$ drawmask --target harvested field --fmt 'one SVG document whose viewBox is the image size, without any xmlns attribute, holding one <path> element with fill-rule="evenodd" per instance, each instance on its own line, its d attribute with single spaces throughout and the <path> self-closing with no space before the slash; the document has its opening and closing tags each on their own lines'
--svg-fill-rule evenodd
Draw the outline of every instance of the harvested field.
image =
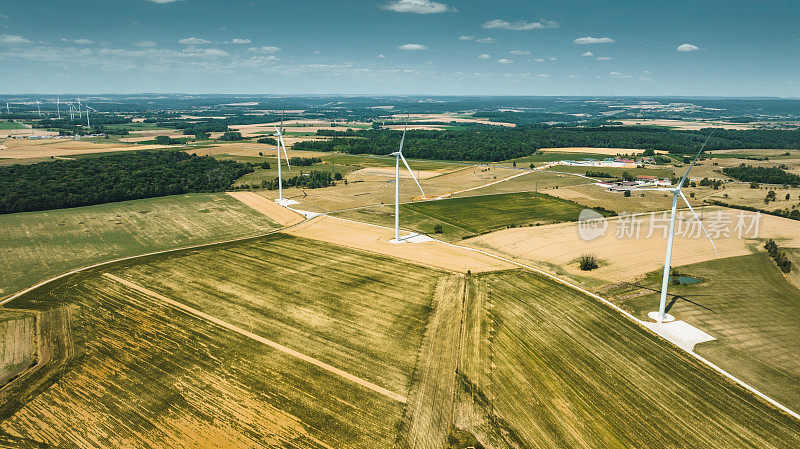
<svg viewBox="0 0 800 449">
<path fill-rule="evenodd" d="M 404 403 L 327 369 L 326 365 L 405 397 L 436 293 L 450 293 L 450 289 L 436 289 L 443 272 L 414 266 L 390 258 L 284 235 L 276 235 L 259 239 L 153 257 L 85 273 L 15 301 L 11 306 L 37 309 L 57 303 L 76 303 L 82 309 L 81 326 L 74 329 L 85 346 L 85 356 L 40 394 L 2 421 L 0 428 L 13 436 L 53 444 L 86 447 L 208 447 L 365 448 L 390 447 L 396 440 Z"/>
<path fill-rule="evenodd" d="M 625 126 L 660 126 L 683 130 L 699 130 L 709 128 L 719 128 L 740 130 L 755 129 L 764 125 L 756 123 L 735 123 L 720 121 L 700 121 L 682 120 L 660 119 L 624 119 L 619 121 Z"/>
<path fill-rule="evenodd" d="M 77 141 L 69 139 L 45 139 L 39 140 L 17 139 L 8 139 L 5 143 L 6 148 L 0 155 L 4 158 L 18 159 L 43 158 L 121 151 L 133 151 L 166 148 L 159 145 L 127 145 L 114 142 L 103 143 L 87 141 Z"/>
<path fill-rule="evenodd" d="M 572 186 L 568 186 L 547 190 L 548 194 L 567 200 L 573 201 L 588 207 L 603 207 L 618 212 L 637 213 L 655 211 L 661 211 L 671 208 L 672 196 L 662 192 L 652 192 L 632 191 L 631 197 L 625 197 L 623 192 L 613 192 L 603 187 L 592 184 L 585 184 L 589 180 L 584 179 L 584 183 Z M 694 199 L 690 197 L 691 188 L 685 188 L 685 194 L 694 207 L 698 207 L 702 204 L 699 198 Z"/>
<path fill-rule="evenodd" d="M 289 234 L 337 244 L 407 260 L 422 265 L 459 272 L 480 272 L 511 268 L 513 265 L 485 255 L 443 243 L 435 242 L 394 244 L 389 242 L 394 236 L 395 229 L 324 216 L 316 218 L 286 231 Z M 401 232 L 402 236 L 408 232 Z"/>
<path fill-rule="evenodd" d="M 395 169 L 386 167 L 368 167 L 351 172 L 348 177 L 348 180 L 353 179 L 395 179 Z M 441 173 L 433 171 L 414 170 L 414 175 L 418 179 L 426 179 L 440 175 Z M 400 172 L 400 177 L 404 179 L 412 179 L 412 175 L 404 167 Z"/>
<path fill-rule="evenodd" d="M 287 226 L 301 222 L 303 220 L 303 216 L 261 196 L 253 192 L 239 191 L 241 192 L 228 192 L 227 194 L 255 210 L 265 215 L 275 222 L 283 226 Z"/>
<path fill-rule="evenodd" d="M 800 359 L 796 356 L 800 351 L 800 325 L 796 319 L 800 314 L 800 291 L 787 280 L 764 250 L 757 254 L 714 260 L 677 267 L 680 273 L 702 279 L 702 283 L 691 285 L 669 285 L 670 293 L 702 296 L 686 298 L 692 302 L 681 300 L 668 302 L 670 314 L 712 335 L 717 340 L 696 345 L 695 351 L 793 410 L 800 410 Z M 619 298 L 618 304 L 644 320 L 647 313 L 658 308 L 658 294 L 634 295 L 647 292 L 628 286 L 620 286 L 611 291 Z M 660 290 L 662 272 L 658 270 L 647 275 L 639 284 Z"/>
<path fill-rule="evenodd" d="M 663 267 L 666 240 L 664 236 L 669 215 L 658 213 L 654 216 L 653 232 L 650 236 L 650 214 L 639 216 L 639 225 L 630 219 L 621 223 L 619 217 L 608 218 L 608 226 L 603 236 L 587 241 L 578 236 L 578 223 L 565 223 L 535 227 L 507 229 L 466 240 L 466 244 L 534 264 L 538 263 L 554 266 L 557 271 L 573 276 L 591 276 L 605 283 L 632 279 Z M 721 258 L 751 254 L 754 249 L 760 247 L 762 239 L 771 238 L 788 247 L 800 247 L 800 222 L 773 216 L 760 215 L 757 238 L 750 238 L 752 231 L 743 233 L 742 239 L 735 230 L 739 213 L 743 212 L 745 227 L 752 223 L 752 213 L 725 208 L 709 207 L 697 212 L 702 216 L 706 227 L 713 221 L 721 223 L 731 219 L 727 238 L 722 232 L 715 236 L 714 227 L 710 229 Z M 713 248 L 696 225 L 686 224 L 690 216 L 688 211 L 684 211 L 681 220 L 677 220 L 673 262 L 674 267 L 714 259 L 715 255 Z M 577 260 L 582 254 L 593 254 L 601 260 L 600 267 L 590 272 L 579 271 Z M 639 237 L 635 239 L 637 226 Z M 616 234 L 622 229 L 621 237 Z"/>
<path fill-rule="evenodd" d="M 409 117 L 409 123 L 418 122 L 431 122 L 431 121 L 448 123 L 452 122 L 463 123 L 475 123 L 502 126 L 513 127 L 517 126 L 513 123 L 499 122 L 492 121 L 488 118 L 466 116 L 459 114 L 452 114 L 444 113 L 442 114 L 411 114 Z M 393 120 L 405 121 L 407 116 L 403 114 L 395 114 L 391 116 Z"/>
<path fill-rule="evenodd" d="M 0 227 L 5 230 L 0 234 L 0 263 L 4 268 L 0 273 L 0 298 L 49 278 L 80 267 L 107 260 L 173 248 L 265 233 L 280 227 L 277 223 L 230 196 L 221 194 L 191 194 L 121 202 L 67 209 L 0 215 Z"/>
<path fill-rule="evenodd" d="M 723 380 L 718 374 L 677 349 L 669 346 L 604 305 L 565 286 L 530 272 L 508 271 L 471 276 L 467 304 L 466 327 L 462 344 L 464 357 L 459 368 L 460 399 L 457 404 L 455 425 L 478 435 L 482 442 L 490 447 L 704 448 L 726 449 L 736 447 L 791 448 L 800 440 L 800 424 L 761 402 L 741 388 Z"/>
</svg>

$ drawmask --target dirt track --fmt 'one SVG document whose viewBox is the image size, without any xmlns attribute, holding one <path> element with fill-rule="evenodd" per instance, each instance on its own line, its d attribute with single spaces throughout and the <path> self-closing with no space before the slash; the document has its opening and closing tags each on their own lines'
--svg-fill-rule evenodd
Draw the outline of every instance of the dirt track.
<svg viewBox="0 0 800 449">
<path fill-rule="evenodd" d="M 303 220 L 303 216 L 286 208 L 281 206 L 270 200 L 253 192 L 239 191 L 237 192 L 228 192 L 227 194 L 268 217 L 283 226 L 287 226 L 301 222 Z"/>
</svg>

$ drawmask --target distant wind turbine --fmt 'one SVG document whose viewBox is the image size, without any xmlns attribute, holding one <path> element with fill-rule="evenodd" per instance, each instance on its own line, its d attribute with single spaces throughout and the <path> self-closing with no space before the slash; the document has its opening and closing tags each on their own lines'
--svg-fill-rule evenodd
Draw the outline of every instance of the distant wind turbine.
<svg viewBox="0 0 800 449">
<path fill-rule="evenodd" d="M 400 204 L 399 194 L 400 178 L 400 162 L 401 160 L 409 172 L 419 188 L 423 199 L 426 198 L 425 194 L 421 186 L 402 153 L 407 126 L 407 120 L 406 122 L 401 139 L 400 147 L 399 151 L 391 153 L 390 156 L 396 156 L 395 191 L 395 237 L 394 242 L 399 244 L 400 240 L 399 222 Z"/>
<path fill-rule="evenodd" d="M 60 99 L 58 98 L 56 99 L 57 107 L 57 115 L 58 119 L 61 119 L 60 112 Z"/>
<path fill-rule="evenodd" d="M 42 113 L 41 115 L 40 102 L 38 99 L 36 101 L 38 114 L 41 118 Z"/>
<path fill-rule="evenodd" d="M 691 212 L 708 238 L 718 257 L 718 252 L 713 240 L 700 219 L 686 198 L 682 191 L 682 187 L 689 174 L 699 157 L 708 141 L 713 133 L 712 131 L 705 141 L 684 175 L 680 180 L 676 186 L 667 188 L 635 189 L 638 191 L 648 190 L 669 192 L 673 194 L 673 200 L 671 210 L 670 222 L 668 232 L 668 238 L 662 282 L 659 310 L 656 316 L 656 320 L 660 323 L 666 321 L 671 321 L 672 317 L 667 316 L 665 309 L 666 305 L 667 291 L 669 281 L 676 213 L 678 198 L 680 196 Z"/>
<path fill-rule="evenodd" d="M 81 105 L 81 103 L 79 99 L 77 97 L 76 99 L 78 106 L 77 111 L 79 115 L 79 119 L 82 118 Z"/>
</svg>

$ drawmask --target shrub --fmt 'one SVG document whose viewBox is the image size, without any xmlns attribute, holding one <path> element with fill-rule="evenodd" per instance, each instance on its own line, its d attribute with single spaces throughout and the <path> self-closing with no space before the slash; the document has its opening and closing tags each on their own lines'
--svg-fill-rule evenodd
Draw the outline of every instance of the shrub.
<svg viewBox="0 0 800 449">
<path fill-rule="evenodd" d="M 582 255 L 579 260 L 579 266 L 581 270 L 586 271 L 590 271 L 594 269 L 598 268 L 598 259 L 593 255 Z"/>
<path fill-rule="evenodd" d="M 435 234 L 442 234 L 443 232 L 443 226 L 440 224 L 436 224 L 433 229 Z"/>
</svg>

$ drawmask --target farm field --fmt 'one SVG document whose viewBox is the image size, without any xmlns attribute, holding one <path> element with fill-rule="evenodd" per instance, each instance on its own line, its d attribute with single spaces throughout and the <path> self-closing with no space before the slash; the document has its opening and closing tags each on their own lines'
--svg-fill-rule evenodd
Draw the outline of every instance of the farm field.
<svg viewBox="0 0 800 449">
<path fill-rule="evenodd" d="M 614 448 L 653 447 L 731 448 L 735 447 L 790 448 L 800 439 L 800 424 L 760 402 L 740 388 L 721 380 L 718 374 L 676 349 L 672 348 L 606 306 L 565 286 L 535 274 L 521 271 L 507 271 L 470 276 L 461 362 L 459 368 L 459 399 L 456 406 L 455 425 L 491 442 L 493 447 L 537 447 L 541 448 L 592 447 Z"/>
<path fill-rule="evenodd" d="M 701 283 L 693 285 L 669 285 L 670 293 L 706 295 L 687 298 L 696 304 L 678 299 L 669 309 L 669 313 L 712 335 L 717 340 L 696 345 L 695 351 L 793 410 L 800 410 L 800 360 L 795 356 L 800 350 L 800 325 L 796 319 L 800 314 L 800 290 L 789 282 L 763 250 L 757 254 L 726 258 L 677 267 L 680 273 L 703 279 Z M 645 319 L 648 312 L 658 309 L 658 293 L 634 296 L 645 291 L 628 286 L 621 286 L 613 290 L 620 306 L 631 311 L 637 317 Z M 647 275 L 639 284 L 660 290 L 662 272 L 658 270 Z"/>
<path fill-rule="evenodd" d="M 66 209 L 0 215 L 0 226 L 4 230 L 0 235 L 0 263 L 4 268 L 0 274 L 0 298 L 6 296 L 50 277 L 84 266 L 106 260 L 184 246 L 264 233 L 277 228 L 278 224 L 250 207 L 223 193 L 215 194 L 191 194 L 121 202 Z"/>
<path fill-rule="evenodd" d="M 564 223 L 534 227 L 507 229 L 465 240 L 465 244 L 548 269 L 562 275 L 576 277 L 591 277 L 593 286 L 633 279 L 663 267 L 666 240 L 664 236 L 669 214 L 655 213 L 652 218 L 653 227 L 650 233 L 651 214 L 640 215 L 636 219 L 615 217 L 607 219 L 607 227 L 603 235 L 591 240 L 583 240 L 578 233 L 578 223 Z M 758 220 L 758 232 L 754 237 L 754 215 L 749 212 L 717 207 L 707 207 L 696 210 L 712 233 L 720 258 L 747 255 L 760 250 L 765 238 L 774 238 L 782 246 L 800 248 L 800 222 L 762 214 Z M 672 263 L 676 266 L 702 262 L 716 258 L 714 250 L 697 225 L 690 225 L 688 211 L 680 211 L 676 221 L 676 232 Z M 599 268 L 586 273 L 578 268 L 578 257 L 589 253 L 600 259 Z M 742 212 L 742 239 L 736 229 Z M 716 228 L 711 226 L 712 221 L 720 224 Z"/>
<path fill-rule="evenodd" d="M 592 184 L 587 184 L 588 180 L 584 179 L 582 184 L 562 187 L 546 192 L 552 195 L 567 200 L 574 201 L 589 207 L 602 207 L 619 212 L 635 213 L 666 210 L 670 208 L 672 203 L 672 196 L 662 192 L 632 192 L 632 197 L 625 197 L 623 192 L 612 192 L 603 187 Z M 685 194 L 694 207 L 702 205 L 701 198 L 691 198 L 690 193 L 695 189 L 685 188 Z"/>
<path fill-rule="evenodd" d="M 14 301 L 9 305 L 32 310 L 73 303 L 81 309 L 80 324 L 71 329 L 84 354 L 50 386 L 26 404 L 2 417 L 1 430 L 12 435 L 56 445 L 122 447 L 134 442 L 139 447 L 221 447 L 354 448 L 389 447 L 395 442 L 418 352 L 437 293 L 453 291 L 438 284 L 449 277 L 442 271 L 427 269 L 382 256 L 284 235 L 274 235 L 252 240 L 156 256 L 92 270 Z"/>
<path fill-rule="evenodd" d="M 433 201 L 401 204 L 401 227 L 432 235 L 434 235 L 434 226 L 441 225 L 444 233 L 436 236 L 451 240 L 459 240 L 465 237 L 511 226 L 530 226 L 576 220 L 583 206 L 541 193 L 526 192 L 456 198 Z M 394 226 L 394 206 L 382 207 L 339 212 L 333 215 L 362 221 L 372 222 L 386 226 Z"/>
<path fill-rule="evenodd" d="M 580 154 L 590 153 L 602 155 L 605 157 L 611 157 L 619 155 L 637 155 L 643 153 L 646 149 L 616 148 L 588 147 L 558 147 L 554 148 L 542 148 L 537 151 L 548 153 L 546 152 L 559 153 L 579 153 L 573 157 L 584 157 Z"/>
<path fill-rule="evenodd" d="M 708 128 L 719 128 L 740 130 L 755 129 L 764 125 L 756 123 L 734 123 L 722 121 L 707 121 L 685 120 L 663 119 L 624 119 L 619 121 L 625 126 L 656 126 L 665 127 L 683 130 L 700 130 Z"/>
<path fill-rule="evenodd" d="M 361 207 L 394 203 L 394 180 L 382 174 L 368 178 L 356 179 L 348 184 L 340 183 L 333 187 L 306 190 L 297 188 L 284 189 L 284 196 L 299 201 L 298 209 L 317 212 L 328 212 Z M 466 166 L 454 171 L 419 181 L 429 198 L 441 195 L 447 195 L 460 190 L 480 187 L 523 172 L 516 170 L 501 168 L 473 166 Z M 420 191 L 412 179 L 401 180 L 400 191 L 401 203 L 421 198 Z M 266 190 L 257 192 L 272 200 L 278 197 L 278 190 Z M 415 162 L 409 161 L 412 169 L 418 169 Z"/>
<path fill-rule="evenodd" d="M 159 145 L 145 145 L 123 144 L 116 142 L 93 142 L 85 140 L 76 141 L 71 139 L 44 139 L 40 140 L 18 139 L 7 139 L 4 144 L 6 148 L 0 155 L 5 158 L 16 159 L 43 158 L 60 157 L 87 154 L 123 151 L 131 151 L 157 149 L 162 149 L 166 147 Z"/>
<path fill-rule="evenodd" d="M 27 128 L 23 125 L 19 123 L 12 121 L 8 120 L 10 121 L 0 121 L 0 130 L 10 130 L 25 129 Z"/>
</svg>

